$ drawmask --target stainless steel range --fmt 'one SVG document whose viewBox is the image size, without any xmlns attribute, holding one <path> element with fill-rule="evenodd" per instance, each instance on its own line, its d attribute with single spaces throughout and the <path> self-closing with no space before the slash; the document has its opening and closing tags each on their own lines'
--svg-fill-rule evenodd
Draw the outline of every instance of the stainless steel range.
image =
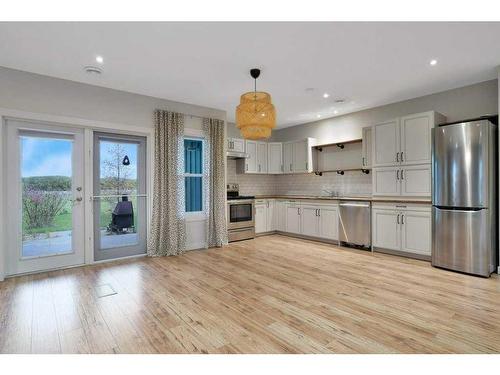
<svg viewBox="0 0 500 375">
<path fill-rule="evenodd" d="M 228 238 L 229 242 L 239 241 L 240 240 L 251 239 L 255 237 L 255 224 L 254 217 L 255 219 L 254 196 L 239 196 L 239 184 L 227 184 L 227 216 Z"/>
</svg>

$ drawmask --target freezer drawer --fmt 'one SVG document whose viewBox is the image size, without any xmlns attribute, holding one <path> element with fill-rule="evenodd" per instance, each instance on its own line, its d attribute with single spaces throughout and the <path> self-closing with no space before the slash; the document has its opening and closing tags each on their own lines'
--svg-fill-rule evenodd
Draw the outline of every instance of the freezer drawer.
<svg viewBox="0 0 500 375">
<path fill-rule="evenodd" d="M 474 211 L 469 210 L 445 209 L 434 207 L 432 209 L 433 222 L 432 229 L 433 233 L 432 254 L 432 265 L 448 269 L 484 276 L 489 276 L 494 268 L 493 264 L 496 263 L 495 252 L 492 246 L 489 217 L 490 213 L 488 209 L 482 209 Z"/>
<path fill-rule="evenodd" d="M 371 247 L 371 213 L 370 202 L 341 202 L 339 204 L 339 241 L 345 243 L 358 246 L 367 247 Z"/>
</svg>

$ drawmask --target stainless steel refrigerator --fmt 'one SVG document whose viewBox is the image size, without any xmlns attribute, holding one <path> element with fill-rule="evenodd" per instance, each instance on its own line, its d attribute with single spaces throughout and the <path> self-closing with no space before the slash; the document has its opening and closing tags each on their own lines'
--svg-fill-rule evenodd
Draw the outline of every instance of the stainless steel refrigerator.
<svg viewBox="0 0 500 375">
<path fill-rule="evenodd" d="M 479 119 L 470 121 L 445 125 L 434 128 L 432 135 L 432 218 L 432 262 L 434 266 L 487 277 L 494 271 L 497 265 L 497 256 L 498 252 L 497 237 L 498 230 L 497 219 L 497 125 L 487 119 Z"/>
</svg>

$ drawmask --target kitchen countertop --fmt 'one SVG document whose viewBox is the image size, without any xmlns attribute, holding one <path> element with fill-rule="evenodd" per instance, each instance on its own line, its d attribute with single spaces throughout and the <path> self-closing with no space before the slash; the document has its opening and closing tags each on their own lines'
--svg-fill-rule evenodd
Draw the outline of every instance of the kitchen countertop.
<svg viewBox="0 0 500 375">
<path fill-rule="evenodd" d="M 382 197 L 360 196 L 344 196 L 340 197 L 320 196 L 294 195 L 257 195 L 254 199 L 288 199 L 292 200 L 294 199 L 301 200 L 299 199 L 320 200 L 332 200 L 336 201 L 341 200 L 362 201 L 381 202 L 381 203 L 385 202 L 404 203 L 431 204 L 431 199 L 405 198 L 392 198 Z"/>
</svg>

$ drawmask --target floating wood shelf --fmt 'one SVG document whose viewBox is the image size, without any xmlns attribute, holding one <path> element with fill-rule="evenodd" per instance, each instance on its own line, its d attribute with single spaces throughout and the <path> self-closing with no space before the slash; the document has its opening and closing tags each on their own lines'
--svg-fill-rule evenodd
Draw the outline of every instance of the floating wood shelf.
<svg viewBox="0 0 500 375">
<path fill-rule="evenodd" d="M 360 171 L 365 174 L 369 174 L 370 172 L 370 170 L 369 169 L 361 168 L 347 168 L 345 169 L 328 170 L 318 171 L 314 171 L 314 175 L 315 174 L 322 177 L 323 173 L 332 173 L 336 172 L 337 174 L 344 175 L 344 172 L 349 171 Z"/>
<path fill-rule="evenodd" d="M 316 149 L 321 152 L 323 151 L 323 148 L 327 147 L 331 147 L 336 146 L 342 149 L 343 149 L 346 144 L 361 143 L 362 141 L 362 139 L 355 139 L 353 140 L 348 141 L 333 143 L 325 144 L 313 146 L 314 149 Z"/>
</svg>

